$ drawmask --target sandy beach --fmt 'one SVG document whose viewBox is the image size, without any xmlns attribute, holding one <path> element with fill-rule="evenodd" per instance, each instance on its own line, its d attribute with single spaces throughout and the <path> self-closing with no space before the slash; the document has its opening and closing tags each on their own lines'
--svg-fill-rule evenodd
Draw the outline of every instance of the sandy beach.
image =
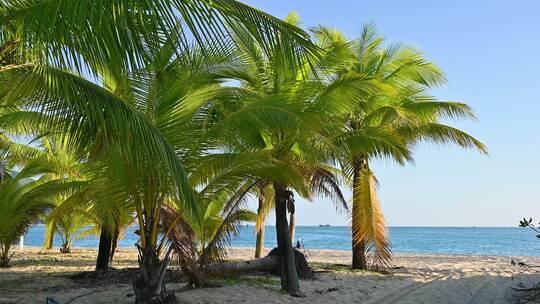
<svg viewBox="0 0 540 304">
<path fill-rule="evenodd" d="M 222 287 L 186 291 L 175 293 L 180 303 L 364 303 L 374 304 L 397 303 L 513 303 L 513 291 L 509 288 L 523 285 L 527 286 L 540 279 L 535 270 L 511 265 L 511 257 L 442 255 L 428 254 L 396 254 L 391 275 L 361 271 L 353 271 L 343 265 L 351 262 L 349 251 L 327 250 L 310 250 L 308 260 L 317 271 L 314 279 L 301 281 L 302 291 L 306 294 L 306 298 L 294 298 L 279 292 L 279 277 L 261 274 L 227 278 L 221 280 Z M 61 254 L 57 251 L 47 251 L 36 248 L 28 248 L 21 251 L 16 251 L 11 268 L 0 269 L 0 303 L 44 303 L 47 296 L 61 303 L 132 303 L 130 277 L 85 283 L 73 279 L 73 274 L 93 270 L 96 251 L 92 249 L 75 249 L 71 254 Z M 115 256 L 114 268 L 121 270 L 137 266 L 135 250 L 120 249 Z M 242 260 L 252 258 L 253 248 L 234 248 L 231 253 L 231 259 Z M 522 257 L 513 259 L 532 265 L 540 265 L 540 258 Z M 170 283 L 168 289 L 180 288 L 183 283 Z"/>
</svg>

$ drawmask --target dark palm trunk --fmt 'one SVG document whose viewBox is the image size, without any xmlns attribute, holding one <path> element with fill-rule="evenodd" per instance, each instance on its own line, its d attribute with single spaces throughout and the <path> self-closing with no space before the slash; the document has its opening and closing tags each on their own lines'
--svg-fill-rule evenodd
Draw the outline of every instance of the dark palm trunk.
<svg viewBox="0 0 540 304">
<path fill-rule="evenodd" d="M 365 254 L 365 245 L 363 244 L 354 244 L 354 240 L 352 245 L 353 251 L 352 269 L 367 269 L 367 262 Z"/>
<path fill-rule="evenodd" d="M 260 258 L 262 255 L 264 251 L 264 241 L 265 227 L 265 223 L 263 223 L 260 228 L 256 232 L 256 241 L 255 258 Z M 264 195 L 264 191 L 261 187 L 258 199 L 258 214 L 263 211 L 262 210 L 265 198 Z"/>
<path fill-rule="evenodd" d="M 359 231 L 355 229 L 352 229 L 352 257 L 353 255 L 352 264 L 352 269 L 367 269 L 367 262 L 365 250 L 365 244 L 356 242 L 354 241 L 360 239 Z M 354 199 L 360 194 L 357 192 L 361 190 L 353 186 L 353 208 L 352 212 L 353 216 L 352 219 L 352 227 L 358 226 L 358 223 L 354 223 L 356 219 L 354 215 L 359 211 L 356 209 L 361 207 L 354 203 Z M 356 162 L 355 164 L 353 176 L 353 185 L 357 185 L 361 177 L 360 176 L 362 168 L 361 162 Z"/>
<path fill-rule="evenodd" d="M 111 257 L 112 235 L 107 225 L 102 225 L 101 230 L 98 250 L 98 254 L 96 264 L 96 271 L 105 271 L 108 269 Z"/>
<path fill-rule="evenodd" d="M 293 193 L 286 189 L 285 185 L 278 183 L 274 183 L 275 195 L 276 226 L 278 249 L 280 258 L 280 266 L 281 288 L 283 290 L 294 296 L 299 296 L 300 292 L 298 275 L 295 264 L 294 250 L 291 241 L 289 231 L 289 226 L 287 220 L 287 205 L 289 201 L 293 199 Z"/>
</svg>

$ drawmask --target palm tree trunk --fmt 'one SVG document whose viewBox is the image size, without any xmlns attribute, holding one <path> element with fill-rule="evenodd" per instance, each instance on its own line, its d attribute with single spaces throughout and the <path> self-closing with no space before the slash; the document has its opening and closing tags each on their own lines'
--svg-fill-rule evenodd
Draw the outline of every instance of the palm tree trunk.
<svg viewBox="0 0 540 304">
<path fill-rule="evenodd" d="M 294 208 L 290 214 L 290 220 L 289 224 L 290 236 L 291 243 L 294 243 L 295 239 L 295 213 Z"/>
<path fill-rule="evenodd" d="M 268 255 L 265 257 L 247 261 L 233 262 L 219 263 L 210 265 L 204 269 L 205 273 L 212 274 L 235 274 L 233 273 L 242 274 L 252 272 L 258 272 L 275 271 L 279 266 L 279 261 L 280 259 L 278 255 Z"/>
<path fill-rule="evenodd" d="M 287 221 L 287 205 L 288 201 L 293 199 L 291 191 L 287 190 L 285 185 L 278 183 L 274 183 L 275 195 L 276 230 L 279 255 L 280 257 L 280 267 L 281 289 L 294 296 L 299 296 L 300 292 L 299 281 L 295 263 L 294 250 L 290 239 L 289 228 Z"/>
<path fill-rule="evenodd" d="M 101 228 L 100 238 L 99 242 L 98 253 L 95 271 L 104 271 L 108 270 L 110 258 L 112 242 L 112 236 L 107 225 L 103 224 Z"/>
<path fill-rule="evenodd" d="M 281 267 L 279 249 L 275 247 L 268 255 L 262 258 L 237 262 L 222 262 L 208 265 L 202 270 L 206 274 L 226 275 L 231 274 L 243 274 L 253 272 L 269 272 L 275 274 L 280 273 Z M 306 258 L 304 254 L 298 250 L 294 250 L 296 268 L 299 278 L 313 278 L 313 271 L 309 266 Z"/>
<path fill-rule="evenodd" d="M 263 223 L 256 232 L 256 241 L 255 258 L 261 258 L 262 255 L 264 251 L 264 242 L 265 228 L 265 224 Z M 258 214 L 259 216 L 262 211 L 263 206 L 265 198 L 263 190 L 261 188 L 261 193 L 259 194 L 258 201 Z"/>
<path fill-rule="evenodd" d="M 365 245 L 361 243 L 356 243 L 356 245 L 353 239 L 352 249 L 353 247 L 353 253 L 352 268 L 355 269 L 367 269 L 367 260 L 365 254 Z"/>
<path fill-rule="evenodd" d="M 155 228 L 153 224 L 153 220 L 147 220 L 142 226 L 145 240 L 142 245 L 137 245 L 139 255 L 138 259 L 139 269 L 139 273 L 136 279 L 133 283 L 133 288 L 135 296 L 135 304 L 158 304 L 176 303 L 173 293 L 166 294 L 163 283 L 169 260 L 172 249 L 169 249 L 163 260 L 161 259 L 159 253 L 156 242 L 151 239 L 151 231 Z M 160 220 L 157 216 L 154 220 Z"/>
<path fill-rule="evenodd" d="M 114 233 L 112 237 L 111 251 L 110 253 L 109 262 L 109 266 L 111 266 L 118 243 L 119 242 L 120 232 L 119 224 L 117 222 L 116 225 Z"/>
<path fill-rule="evenodd" d="M 139 304 L 158 303 L 160 294 L 157 290 L 160 277 L 161 264 L 155 247 L 151 245 L 144 247 L 139 247 L 139 274 L 136 281 L 134 281 L 133 286 L 135 297 L 135 303 Z"/>
<path fill-rule="evenodd" d="M 7 243 L 5 244 L 0 244 L 0 268 L 8 267 L 9 266 L 9 262 L 11 258 L 11 256 L 9 252 L 10 251 L 11 243 Z"/>
<path fill-rule="evenodd" d="M 70 247 L 71 249 L 71 244 L 67 241 L 63 243 L 60 249 L 60 252 L 63 253 L 69 253 L 71 252 Z"/>
<path fill-rule="evenodd" d="M 359 229 L 354 229 L 354 227 L 358 227 L 359 223 L 355 222 L 358 220 L 354 215 L 359 213 L 358 207 L 360 208 L 356 202 L 356 198 L 360 195 L 359 191 L 361 190 L 354 186 L 353 187 L 353 193 L 352 228 L 352 268 L 355 269 L 367 269 L 367 261 L 365 251 L 365 244 L 357 241 L 362 238 L 361 237 Z M 353 185 L 358 185 L 361 177 L 361 171 L 362 169 L 361 162 L 355 162 L 353 176 Z"/>
</svg>

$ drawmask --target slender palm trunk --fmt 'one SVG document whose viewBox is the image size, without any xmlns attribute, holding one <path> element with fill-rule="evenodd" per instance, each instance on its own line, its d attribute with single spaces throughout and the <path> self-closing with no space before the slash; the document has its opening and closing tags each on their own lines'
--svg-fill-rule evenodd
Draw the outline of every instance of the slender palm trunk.
<svg viewBox="0 0 540 304">
<path fill-rule="evenodd" d="M 292 192 L 288 190 L 285 185 L 278 183 L 274 183 L 275 195 L 276 230 L 278 247 L 280 258 L 280 267 L 281 289 L 294 296 L 300 295 L 299 281 L 295 263 L 294 250 L 290 239 L 289 228 L 287 221 L 287 203 L 294 198 L 292 198 Z"/>
<path fill-rule="evenodd" d="M 367 262 L 365 250 L 365 244 L 356 240 L 361 240 L 360 230 L 356 229 L 352 229 L 352 269 L 367 269 Z M 355 222 L 358 220 L 355 216 L 359 212 L 358 208 L 362 208 L 356 202 L 356 198 L 360 195 L 359 191 L 361 190 L 354 186 L 353 187 L 353 194 L 352 227 L 357 227 L 359 224 Z M 353 185 L 358 185 L 361 177 L 361 173 L 362 167 L 361 162 L 356 162 L 354 166 L 353 179 Z"/>
<path fill-rule="evenodd" d="M 111 266 L 118 243 L 120 235 L 120 228 L 118 224 L 116 224 L 114 233 L 113 234 L 112 239 L 111 250 L 109 260 L 109 266 Z"/>
<path fill-rule="evenodd" d="M 293 209 L 290 213 L 289 227 L 290 233 L 290 237 L 291 243 L 295 244 L 294 243 L 295 239 L 295 212 L 294 207 Z"/>
<path fill-rule="evenodd" d="M 110 231 L 109 232 L 109 228 L 106 224 L 102 224 L 101 230 L 98 251 L 98 255 L 96 263 L 96 271 L 104 271 L 108 270 L 110 259 L 111 250 L 112 242 L 112 235 Z"/>
<path fill-rule="evenodd" d="M 264 242 L 265 228 L 265 224 L 264 222 L 256 232 L 256 241 L 255 258 L 261 258 L 262 255 L 264 251 Z M 265 198 L 264 195 L 264 191 L 261 187 L 258 199 L 258 213 L 259 217 L 262 210 Z"/>
<path fill-rule="evenodd" d="M 262 225 L 257 231 L 256 239 L 256 243 L 255 258 L 261 258 L 265 248 L 264 244 L 265 234 L 265 225 Z"/>
</svg>

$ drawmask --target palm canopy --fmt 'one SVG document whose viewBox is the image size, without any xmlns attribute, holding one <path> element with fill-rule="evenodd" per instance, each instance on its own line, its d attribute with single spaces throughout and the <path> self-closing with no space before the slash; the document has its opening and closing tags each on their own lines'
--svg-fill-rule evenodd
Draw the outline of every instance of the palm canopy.
<svg viewBox="0 0 540 304">
<path fill-rule="evenodd" d="M 334 93 L 319 96 L 312 94 L 325 85 L 316 76 L 320 72 L 306 62 L 302 74 L 290 70 L 283 62 L 270 60 L 253 40 L 249 40 L 247 35 L 238 34 L 235 38 L 239 47 L 237 59 L 215 71 L 222 78 L 238 81 L 239 85 L 230 89 L 232 95 L 230 100 L 220 100 L 210 105 L 213 111 L 208 111 L 213 115 L 209 125 L 201 144 L 204 157 L 191 176 L 205 182 L 219 178 L 228 178 L 230 182 L 226 182 L 220 191 L 226 190 L 231 193 L 247 180 L 265 193 L 265 202 L 275 201 L 278 236 L 278 246 L 289 263 L 293 260 L 290 236 L 287 231 L 285 207 L 293 211 L 292 189 L 304 197 L 310 199 L 316 194 L 334 198 L 338 206 L 344 202 L 340 189 L 336 171 L 328 165 L 331 155 L 326 146 L 332 143 L 325 137 L 326 133 L 325 128 L 337 125 L 335 118 L 340 115 L 328 115 L 330 110 L 346 106 L 347 102 L 332 107 L 336 98 L 332 98 Z M 286 273 L 282 273 L 282 288 L 294 294 L 298 292 L 298 283 L 294 270 L 290 266 Z M 370 86 L 358 79 L 354 79 L 352 88 L 363 89 Z M 296 15 L 289 15 L 286 21 L 295 25 L 298 21 Z M 260 215 L 266 213 L 270 204 L 260 209 Z M 257 225 L 261 226 L 261 216 Z M 223 107 L 225 103 L 232 107 Z"/>
<path fill-rule="evenodd" d="M 464 132 L 441 123 L 442 119 L 475 119 L 473 111 L 464 103 L 440 101 L 429 95 L 428 89 L 446 82 L 444 76 L 440 68 L 427 59 L 416 49 L 399 44 L 384 45 L 384 38 L 378 35 L 374 27 L 368 24 L 364 27 L 361 35 L 358 39 L 345 41 L 340 34 L 320 26 L 318 31 L 326 34 L 327 44 L 340 46 L 341 63 L 334 69 L 335 77 L 331 79 L 328 86 L 338 92 L 342 84 L 352 77 L 366 79 L 375 89 L 348 93 L 346 97 L 354 103 L 350 111 L 341 116 L 341 127 L 332 129 L 331 137 L 333 156 L 351 182 L 353 189 L 352 214 L 353 246 L 356 251 L 366 252 L 359 263 L 364 267 L 368 264 L 378 266 L 386 266 L 391 256 L 388 235 L 381 207 L 376 195 L 377 181 L 369 166 L 370 159 L 385 158 L 403 164 L 413 161 L 412 151 L 419 141 L 428 141 L 438 143 L 453 143 L 465 148 L 473 148 L 485 153 L 487 149 L 481 142 Z"/>
<path fill-rule="evenodd" d="M 171 124 L 175 114 L 183 112 L 174 96 L 157 111 L 167 112 L 168 120 L 160 119 L 156 121 L 146 113 L 141 113 L 141 105 L 137 99 L 163 90 L 150 84 L 151 79 L 144 79 L 144 86 L 134 86 L 136 90 L 119 93 L 84 77 L 79 73 L 91 71 L 93 75 L 103 76 L 105 66 L 117 81 L 127 74 L 141 74 L 138 80 L 145 76 L 156 78 L 147 73 L 148 67 L 154 64 L 165 48 L 169 56 L 192 60 L 195 55 L 207 62 L 230 50 L 230 34 L 237 29 L 250 34 L 272 59 L 270 50 L 285 47 L 289 52 L 283 59 L 288 61 L 293 68 L 300 59 L 312 60 L 317 50 L 306 38 L 306 33 L 271 16 L 236 1 L 142 1 L 50 1 L 28 0 L 1 4 L 0 11 L 1 36 L 7 46 L 15 45 L 14 52 L 3 52 L 3 58 L 16 58 L 17 62 L 4 65 L 1 70 L 6 90 L 2 100 L 3 105 L 23 109 L 31 114 L 23 116 L 16 112 L 1 118 L 21 132 L 30 130 L 22 125 L 34 126 L 70 136 L 70 145 L 83 154 L 87 153 L 91 159 L 98 159 L 110 146 L 119 145 L 138 171 L 150 175 L 159 184 L 166 186 L 171 179 L 175 187 L 174 195 L 194 208 L 194 199 L 190 192 L 186 171 L 177 157 L 179 143 L 163 132 L 175 133 L 177 125 Z M 191 99 L 180 106 L 195 108 L 199 102 Z M 279 32 L 282 38 L 279 46 L 274 44 L 272 36 Z M 193 42 L 198 46 L 197 55 L 186 51 Z M 150 103 L 151 115 L 159 115 Z"/>
</svg>

